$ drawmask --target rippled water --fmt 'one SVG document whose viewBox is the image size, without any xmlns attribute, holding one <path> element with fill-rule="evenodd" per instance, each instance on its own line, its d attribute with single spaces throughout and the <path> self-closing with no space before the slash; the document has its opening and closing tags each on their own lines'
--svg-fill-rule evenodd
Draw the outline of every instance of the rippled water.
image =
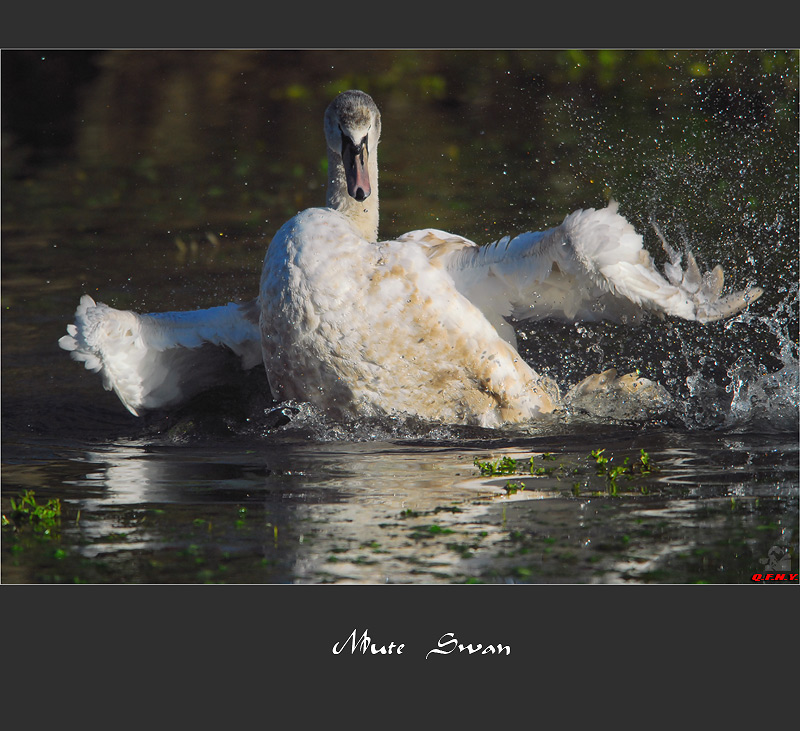
<svg viewBox="0 0 800 731">
<path fill-rule="evenodd" d="M 238 387 L 210 394 L 177 413 L 135 418 L 55 345 L 84 291 L 112 305 L 146 311 L 201 308 L 254 294 L 268 237 L 297 208 L 319 203 L 321 143 L 318 118 L 328 98 L 266 100 L 229 82 L 239 101 L 227 120 L 154 117 L 139 137 L 104 113 L 112 90 L 135 66 L 108 64 L 81 93 L 85 123 L 70 154 L 9 169 L 23 143 L 4 148 L 3 223 L 3 515 L 25 490 L 62 501 L 62 516 L 47 536 L 22 523 L 3 528 L 3 582 L 278 582 L 427 583 L 482 582 L 746 582 L 780 558 L 796 572 L 798 535 L 797 202 L 796 91 L 764 93 L 786 83 L 785 72 L 756 72 L 737 56 L 729 82 L 677 77 L 644 67 L 609 90 L 583 81 L 541 81 L 526 59 L 504 67 L 487 66 L 485 84 L 468 95 L 457 63 L 438 70 L 451 94 L 432 100 L 418 89 L 369 88 L 383 109 L 384 137 L 381 147 L 383 236 L 431 224 L 486 242 L 523 229 L 550 226 L 571 210 L 616 197 L 657 254 L 652 215 L 674 245 L 690 244 L 706 266 L 723 262 L 731 287 L 759 283 L 766 293 L 754 307 L 728 322 L 709 325 L 652 320 L 642 327 L 546 323 L 520 330 L 521 353 L 565 386 L 602 369 L 639 370 L 668 388 L 673 404 L 662 414 L 624 423 L 581 413 L 501 433 L 392 419 L 333 424 L 303 404 L 273 405 L 265 395 L 263 374 L 253 373 Z M 515 458 L 515 474 L 485 476 L 476 464 Z M 171 161 L 157 159 L 167 121 L 178 126 Z M 644 450 L 656 469 L 608 477 L 608 467 L 636 465 Z M 87 139 L 121 158 L 112 168 L 99 165 Z M 137 96 L 165 91 L 145 73 Z M 279 60 L 262 57 L 247 73 L 268 73 Z M 150 162 L 122 160 L 127 149 L 154 156 Z M 762 92 L 735 99 L 723 91 L 752 88 Z M 221 73 L 224 65 L 208 56 L 208 69 Z M 597 450 L 611 461 L 598 473 Z M 284 143 L 275 160 L 269 154 L 277 138 Z"/>
</svg>

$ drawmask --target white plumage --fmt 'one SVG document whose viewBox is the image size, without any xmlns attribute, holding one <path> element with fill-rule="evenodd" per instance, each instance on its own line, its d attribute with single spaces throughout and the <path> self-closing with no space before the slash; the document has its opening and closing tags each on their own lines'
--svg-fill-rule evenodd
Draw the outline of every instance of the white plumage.
<svg viewBox="0 0 800 731">
<path fill-rule="evenodd" d="M 84 294 L 75 313 L 75 323 L 67 326 L 68 334 L 59 340 L 59 345 L 70 352 L 73 359 L 85 364 L 86 369 L 100 373 L 105 389 L 114 391 L 129 411 L 137 416 L 143 410 L 174 406 L 210 387 L 227 382 L 236 366 L 230 355 L 236 355 L 241 368 L 248 369 L 260 364 L 261 358 L 257 322 L 248 317 L 248 306 L 233 304 L 204 310 L 140 315 L 130 311 L 116 310 Z"/>
<path fill-rule="evenodd" d="M 377 150 L 381 116 L 370 96 L 352 90 L 339 95 L 326 110 L 325 127 L 329 161 L 327 207 L 304 210 L 281 227 L 267 249 L 257 300 L 191 312 L 143 315 L 115 310 L 84 296 L 60 346 L 102 377 L 106 389 L 113 389 L 131 412 L 175 405 L 198 392 L 263 361 L 274 398 L 309 401 L 334 414 L 406 413 L 437 421 L 492 426 L 525 421 L 558 408 L 564 402 L 555 383 L 537 374 L 519 355 L 509 318 L 632 321 L 648 312 L 707 322 L 733 315 L 762 294 L 758 288 L 722 296 L 723 276 L 719 266 L 702 276 L 691 253 L 683 270 L 679 256 L 667 247 L 666 277 L 657 270 L 639 235 L 611 203 L 607 209 L 575 211 L 549 231 L 527 233 L 482 247 L 457 235 L 431 229 L 410 232 L 393 241 L 377 242 L 378 214 Z M 628 393 L 652 386 L 647 380 L 606 374 L 590 377 L 569 392 L 568 397 L 599 391 Z"/>
</svg>

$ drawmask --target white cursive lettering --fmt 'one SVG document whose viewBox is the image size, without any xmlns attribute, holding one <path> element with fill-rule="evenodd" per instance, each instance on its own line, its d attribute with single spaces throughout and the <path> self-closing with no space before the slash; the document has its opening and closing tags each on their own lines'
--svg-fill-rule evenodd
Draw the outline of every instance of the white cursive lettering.
<svg viewBox="0 0 800 731">
<path fill-rule="evenodd" d="M 381 654 L 401 654 L 405 645 L 391 642 L 387 645 L 376 646 L 368 634 L 366 629 L 358 640 L 357 637 L 357 629 L 354 630 L 343 643 L 334 643 L 332 650 L 333 654 L 339 654 L 344 651 L 349 641 L 351 654 L 355 654 L 359 649 L 363 655 L 369 651 L 372 655 Z"/>
<path fill-rule="evenodd" d="M 498 644 L 494 645 L 471 644 L 466 645 L 462 644 L 456 639 L 455 634 L 450 632 L 441 636 L 437 644 L 437 647 L 429 651 L 426 655 L 426 660 L 432 654 L 440 654 L 447 655 L 457 650 L 460 652 L 466 652 L 471 655 L 476 653 L 483 654 L 503 654 L 510 655 L 510 646 Z"/>
</svg>

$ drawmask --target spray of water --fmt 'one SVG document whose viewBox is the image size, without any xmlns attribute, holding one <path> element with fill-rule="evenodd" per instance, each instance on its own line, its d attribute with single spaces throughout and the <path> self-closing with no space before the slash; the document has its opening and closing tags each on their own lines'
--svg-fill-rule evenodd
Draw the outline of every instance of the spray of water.
<svg viewBox="0 0 800 731">
<path fill-rule="evenodd" d="M 747 324 L 753 321 L 768 330 L 776 339 L 778 352 L 777 356 L 783 367 L 769 373 L 763 363 L 757 363 L 745 356 L 739 358 L 729 370 L 730 383 L 727 390 L 732 396 L 725 422 L 726 427 L 740 429 L 756 429 L 774 431 L 798 431 L 798 387 L 800 380 L 798 373 L 797 313 L 798 307 L 798 284 L 794 283 L 789 292 L 770 316 L 757 317 L 745 312 L 737 319 Z"/>
</svg>

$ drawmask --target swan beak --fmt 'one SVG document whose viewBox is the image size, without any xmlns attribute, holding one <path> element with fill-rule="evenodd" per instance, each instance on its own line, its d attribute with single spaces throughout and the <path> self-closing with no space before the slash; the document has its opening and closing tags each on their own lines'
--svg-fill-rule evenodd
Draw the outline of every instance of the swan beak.
<svg viewBox="0 0 800 731">
<path fill-rule="evenodd" d="M 371 190 L 368 169 L 368 150 L 365 140 L 357 146 L 348 139 L 343 145 L 342 154 L 347 185 L 348 195 L 358 201 L 362 201 L 369 197 Z"/>
</svg>

